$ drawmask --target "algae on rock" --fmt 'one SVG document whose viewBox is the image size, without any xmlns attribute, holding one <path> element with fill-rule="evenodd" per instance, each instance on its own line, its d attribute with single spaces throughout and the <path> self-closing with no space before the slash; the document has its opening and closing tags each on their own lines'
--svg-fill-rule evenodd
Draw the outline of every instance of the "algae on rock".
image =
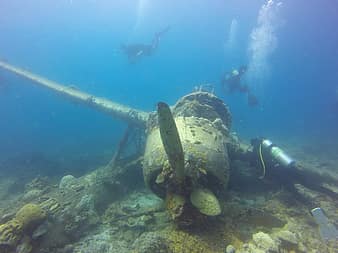
<svg viewBox="0 0 338 253">
<path fill-rule="evenodd" d="M 21 208 L 16 214 L 15 219 L 19 221 L 22 225 L 24 230 L 31 229 L 33 229 L 40 225 L 42 222 L 46 217 L 46 213 L 42 210 L 40 206 L 35 204 L 27 204 Z"/>
</svg>

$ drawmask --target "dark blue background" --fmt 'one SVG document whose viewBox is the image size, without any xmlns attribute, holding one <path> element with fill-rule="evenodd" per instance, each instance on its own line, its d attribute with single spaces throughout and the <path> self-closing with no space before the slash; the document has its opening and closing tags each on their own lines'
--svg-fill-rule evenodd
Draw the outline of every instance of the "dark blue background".
<svg viewBox="0 0 338 253">
<path fill-rule="evenodd" d="M 248 108 L 244 96 L 225 94 L 220 87 L 220 75 L 240 63 L 247 64 L 249 60 L 248 48 L 252 29 L 257 25 L 258 12 L 264 1 L 241 0 L 225 1 L 170 1 L 142 0 L 146 5 L 144 16 L 136 27 L 139 1 L 39 0 L 1 0 L 0 5 L 0 56 L 10 63 L 65 84 L 73 84 L 85 91 L 125 104 L 148 111 L 155 109 L 156 102 L 161 100 L 173 104 L 180 97 L 193 90 L 194 86 L 204 83 L 214 83 L 217 93 L 230 106 L 234 120 L 233 129 L 242 137 L 248 139 L 253 136 L 262 135 L 281 141 L 293 140 L 321 145 L 337 141 L 338 101 L 337 95 L 338 83 L 338 2 L 334 0 L 311 1 L 307 0 L 285 0 L 279 14 L 285 23 L 276 32 L 278 46 L 268 59 L 270 71 L 259 93 L 261 104 L 258 108 Z M 65 158 L 85 154 L 89 156 L 106 152 L 109 157 L 125 127 L 125 123 L 110 118 L 88 108 L 73 104 L 45 90 L 31 86 L 29 81 L 0 70 L 0 82 L 4 84 L 0 90 L 0 160 L 27 152 L 41 152 Z M 129 64 L 125 56 L 118 51 L 120 44 L 128 42 L 150 42 L 154 33 L 169 25 L 172 29 L 163 37 L 157 52 L 151 57 L 145 58 L 135 64 Z M 231 22 L 235 18 L 238 22 L 238 34 L 236 48 L 231 54 L 224 52 L 224 44 L 227 39 Z"/>
</svg>

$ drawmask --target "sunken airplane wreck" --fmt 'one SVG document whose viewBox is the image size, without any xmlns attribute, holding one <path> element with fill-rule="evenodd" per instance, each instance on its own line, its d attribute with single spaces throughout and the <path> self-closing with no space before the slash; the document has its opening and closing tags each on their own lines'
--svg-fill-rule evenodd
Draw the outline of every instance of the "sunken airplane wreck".
<svg viewBox="0 0 338 253">
<path fill-rule="evenodd" d="M 172 219 L 180 225 L 187 226 L 197 222 L 207 216 L 216 216 L 222 213 L 221 204 L 228 185 L 230 174 L 230 162 L 232 157 L 257 162 L 262 171 L 260 178 L 269 177 L 283 178 L 286 184 L 290 183 L 290 190 L 293 183 L 300 183 L 311 189 L 326 193 L 333 197 L 338 199 L 337 194 L 324 187 L 323 183 L 331 180 L 304 171 L 298 168 L 294 161 L 279 148 L 266 139 L 255 139 L 252 144 L 254 149 L 243 149 L 238 140 L 230 134 L 231 122 L 231 115 L 229 110 L 222 100 L 211 93 L 200 90 L 189 94 L 179 99 L 175 105 L 171 107 L 162 102 L 158 103 L 157 112 L 146 112 L 113 102 L 52 81 L 4 62 L 0 62 L 0 67 L 15 74 L 30 80 L 36 85 L 47 88 L 64 97 L 71 99 L 120 119 L 137 128 L 145 129 L 146 135 L 146 142 L 143 160 L 143 174 L 145 183 L 153 193 L 165 200 L 166 207 Z M 284 168 L 278 171 L 278 166 Z"/>
</svg>

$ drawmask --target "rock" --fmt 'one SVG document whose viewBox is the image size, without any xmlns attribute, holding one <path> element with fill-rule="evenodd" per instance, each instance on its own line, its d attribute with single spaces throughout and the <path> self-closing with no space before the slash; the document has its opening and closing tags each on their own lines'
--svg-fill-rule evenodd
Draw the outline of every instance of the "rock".
<svg viewBox="0 0 338 253">
<path fill-rule="evenodd" d="M 138 217 L 129 217 L 125 223 L 127 227 L 135 229 L 145 229 L 147 224 L 152 220 L 152 216 L 148 215 L 142 215 Z"/>
<path fill-rule="evenodd" d="M 111 230 L 110 232 L 109 228 L 97 234 L 93 235 L 83 238 L 80 242 L 75 245 L 73 251 L 71 252 L 92 253 L 126 253 L 130 253 L 130 249 L 128 244 L 125 241 L 121 240 L 114 240 L 111 235 Z"/>
<path fill-rule="evenodd" d="M 309 252 L 308 250 L 302 242 L 301 241 L 298 245 L 298 250 L 300 253 L 304 253 Z"/>
<path fill-rule="evenodd" d="M 244 250 L 248 250 L 249 248 L 249 244 L 248 243 L 244 243 L 242 247 Z"/>
<path fill-rule="evenodd" d="M 226 247 L 226 251 L 224 252 L 229 253 L 235 253 L 236 251 L 235 247 L 231 245 L 229 245 Z"/>
<path fill-rule="evenodd" d="M 76 185 L 78 182 L 76 181 L 78 181 L 74 176 L 70 175 L 65 175 L 67 176 L 62 177 L 61 181 L 60 179 L 59 188 L 60 190 L 67 189 L 69 189 Z"/>
<path fill-rule="evenodd" d="M 4 214 L 0 219 L 0 224 L 6 223 L 7 222 L 13 218 L 14 218 L 15 214 L 15 212 L 11 212 Z"/>
<path fill-rule="evenodd" d="M 278 245 L 268 234 L 261 232 L 259 232 L 253 235 L 253 240 L 256 247 L 261 250 L 268 253 L 269 252 L 273 253 L 275 252 L 277 253 L 278 251 Z"/>
<path fill-rule="evenodd" d="M 251 243 L 245 243 L 247 244 L 243 244 L 242 249 L 240 249 L 237 251 L 235 252 L 242 253 L 266 253 L 271 251 L 267 251 L 257 248 L 257 246 Z"/>
<path fill-rule="evenodd" d="M 29 191 L 24 194 L 23 199 L 25 201 L 31 201 L 38 198 L 42 193 L 42 190 L 34 189 L 33 189 Z"/>
<path fill-rule="evenodd" d="M 283 230 L 276 234 L 276 236 L 281 242 L 281 246 L 284 248 L 294 248 L 298 247 L 298 242 L 297 238 L 295 234 L 287 230 Z"/>
<path fill-rule="evenodd" d="M 121 184 L 117 181 L 112 180 L 109 176 L 109 180 L 98 173 L 98 177 L 96 183 L 92 186 L 91 186 L 89 191 L 93 196 L 95 208 L 95 210 L 99 212 L 99 213 L 103 213 L 108 207 L 110 204 L 120 198 L 124 195 L 124 190 L 125 186 Z"/>
<path fill-rule="evenodd" d="M 83 212 L 90 211 L 94 211 L 94 200 L 92 195 L 85 194 L 87 195 L 82 196 L 81 200 L 79 202 L 76 206 L 75 208 L 77 212 Z"/>
<path fill-rule="evenodd" d="M 57 252 L 55 253 L 74 253 L 74 246 L 71 244 L 66 245 L 64 248 L 57 250 Z"/>
<path fill-rule="evenodd" d="M 93 197 L 90 193 L 82 196 L 80 200 L 75 200 L 79 202 L 76 202 L 68 206 L 60 217 L 65 225 L 64 229 L 65 233 L 78 238 L 84 233 L 91 229 L 98 224 L 99 220 L 99 216 L 97 214 L 94 209 L 94 204 Z"/>
<path fill-rule="evenodd" d="M 157 233 L 155 232 L 147 232 L 145 233 L 144 233 L 138 238 L 136 240 L 133 244 L 132 247 L 137 253 L 168 253 L 170 252 L 167 244 L 164 238 Z"/>
<path fill-rule="evenodd" d="M 47 253 L 51 252 L 58 253 L 73 253 L 73 251 L 63 251 L 64 247 L 69 244 L 73 242 L 74 238 L 77 234 L 76 233 L 72 234 L 66 234 L 65 229 L 65 225 L 62 220 L 61 221 L 59 217 L 51 219 L 50 224 L 48 221 L 48 229 L 47 233 L 43 234 L 45 232 L 44 227 L 46 222 L 39 226 L 33 233 L 35 239 L 32 241 L 34 245 L 38 245 L 38 249 L 45 249 L 42 251 L 36 251 L 42 253 Z"/>
<path fill-rule="evenodd" d="M 47 233 L 48 231 L 49 226 L 48 222 L 45 222 L 43 223 L 35 229 L 33 233 L 32 234 L 32 239 L 35 240 L 41 237 Z"/>
<path fill-rule="evenodd" d="M 49 187 L 49 179 L 46 177 L 38 176 L 35 178 L 30 182 L 25 185 L 25 191 L 36 190 L 41 190 L 41 191 Z"/>
<path fill-rule="evenodd" d="M 20 244 L 17 247 L 15 252 L 18 253 L 31 253 L 32 251 L 32 246 L 30 242 L 30 238 L 27 236 L 25 236 L 22 240 Z"/>
</svg>

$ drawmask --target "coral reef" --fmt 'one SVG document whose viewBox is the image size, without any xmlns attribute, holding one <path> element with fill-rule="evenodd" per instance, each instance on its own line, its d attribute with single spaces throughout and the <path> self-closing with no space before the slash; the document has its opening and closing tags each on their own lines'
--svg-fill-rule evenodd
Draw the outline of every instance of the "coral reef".
<svg viewBox="0 0 338 253">
<path fill-rule="evenodd" d="M 25 190 L 26 192 L 32 190 L 37 190 L 44 191 L 49 188 L 50 188 L 50 185 L 49 178 L 40 176 L 38 176 L 35 178 L 30 182 L 25 185 Z"/>
<path fill-rule="evenodd" d="M 72 252 L 75 253 L 93 253 L 91 252 L 100 253 L 107 253 L 105 252 L 114 253 L 128 253 L 130 252 L 130 248 L 128 244 L 124 241 L 122 240 L 114 240 L 112 234 L 112 233 L 109 229 L 105 229 L 94 235 L 86 237 L 85 240 L 81 241 L 77 246 L 76 244 Z"/>
<path fill-rule="evenodd" d="M 33 204 L 27 204 L 21 208 L 16 214 L 15 219 L 22 224 L 23 229 L 26 230 L 32 230 L 42 223 L 42 221 L 46 218 L 46 214 L 39 205 Z"/>
<path fill-rule="evenodd" d="M 25 191 L 4 199 L 0 204 L 0 253 L 45 253 L 49 252 L 62 253 L 81 253 L 85 252 L 124 253 L 162 252 L 167 253 L 196 252 L 235 253 L 290 252 L 304 253 L 309 252 L 337 252 L 337 245 L 332 242 L 326 243 L 322 241 L 315 223 L 308 212 L 309 208 L 284 189 L 258 179 L 250 165 L 244 162 L 232 161 L 231 166 L 232 170 L 230 188 L 225 196 L 219 197 L 222 214 L 214 217 L 196 216 L 201 221 L 193 226 L 174 226 L 163 201 L 143 186 L 140 161 L 130 164 L 130 160 L 108 172 L 101 168 L 81 177 L 66 176 L 59 184 L 52 185 L 49 181 L 38 177 L 25 185 Z M 328 196 L 297 186 L 297 190 L 325 210 L 329 219 L 337 226 L 338 215 L 337 211 L 338 205 Z M 187 205 L 192 205 L 187 198 Z M 7 190 L 8 183 L 4 182 Z"/>
<path fill-rule="evenodd" d="M 170 252 L 175 253 L 187 252 L 194 253 L 223 253 L 224 249 L 223 248 L 219 248 L 218 245 L 214 245 L 210 242 L 206 241 L 203 237 L 189 233 L 185 231 L 175 230 L 170 230 L 166 235 Z"/>
<path fill-rule="evenodd" d="M 64 175 L 60 181 L 59 185 L 59 189 L 61 190 L 66 189 L 64 190 L 70 189 L 78 184 L 78 181 L 74 176 L 70 175 L 66 175 L 65 177 Z"/>
<path fill-rule="evenodd" d="M 17 252 L 28 253 L 32 251 L 31 239 L 33 231 L 46 219 L 46 213 L 42 210 L 40 206 L 31 203 L 24 206 L 16 213 L 15 217 L 4 224 L 0 225 L 0 252 L 6 252 L 10 253 L 13 252 Z"/>
<path fill-rule="evenodd" d="M 10 248 L 14 248 L 17 244 L 21 238 L 23 233 L 22 230 L 23 228 L 21 223 L 15 219 L 12 220 L 7 222 L 7 223 L 0 225 L 0 249 L 3 248 L 9 247 Z"/>
<path fill-rule="evenodd" d="M 225 252 L 228 253 L 235 253 L 236 251 L 235 247 L 234 246 L 230 244 L 230 245 L 227 246 Z"/>
<path fill-rule="evenodd" d="M 166 238 L 165 238 L 158 233 L 154 232 L 147 232 L 142 234 L 141 235 L 141 236 L 136 239 L 132 246 L 133 250 L 132 252 L 135 253 L 169 253 L 171 252 L 167 244 Z"/>
<path fill-rule="evenodd" d="M 261 250 L 264 252 L 278 253 L 278 249 L 279 245 L 267 234 L 262 232 L 259 232 L 253 235 L 253 242 L 255 246 L 253 246 Z"/>
</svg>

